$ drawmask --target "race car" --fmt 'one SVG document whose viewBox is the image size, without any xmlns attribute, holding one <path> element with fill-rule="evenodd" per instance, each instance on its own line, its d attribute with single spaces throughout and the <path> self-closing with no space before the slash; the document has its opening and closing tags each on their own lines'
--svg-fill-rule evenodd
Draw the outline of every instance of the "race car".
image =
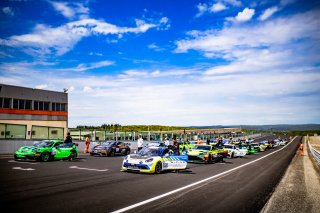
<svg viewBox="0 0 320 213">
<path fill-rule="evenodd" d="M 90 152 L 91 157 L 92 156 L 94 155 L 105 156 L 110 156 L 112 157 L 116 155 L 126 155 L 130 154 L 130 147 L 123 142 L 117 141 L 108 141 L 106 142 L 105 142 L 100 145 L 94 146 Z"/>
<path fill-rule="evenodd" d="M 224 148 L 228 150 L 228 156 L 231 158 L 238 157 L 242 157 L 246 155 L 247 151 L 246 149 L 240 149 L 240 147 L 236 145 L 232 144 L 226 144 L 225 143 Z"/>
<path fill-rule="evenodd" d="M 179 143 L 179 150 L 182 152 L 187 152 L 193 148 L 197 143 L 196 141 L 191 141 L 193 142 L 186 141 L 188 142 L 183 142 Z"/>
<path fill-rule="evenodd" d="M 38 142 L 37 142 L 32 146 L 25 146 L 21 147 L 15 152 L 14 157 L 16 159 L 29 159 L 46 162 L 46 161 L 53 160 L 67 159 L 72 160 L 76 158 L 78 153 L 78 149 L 77 149 L 75 144 L 70 143 L 66 143 L 65 144 L 63 140 L 46 140 Z"/>
<path fill-rule="evenodd" d="M 223 158 L 227 156 L 228 154 L 228 150 L 221 147 L 216 147 L 212 145 L 196 145 L 193 149 L 188 152 L 188 162 L 199 163 L 210 163 L 223 161 Z"/>
<path fill-rule="evenodd" d="M 260 148 L 258 144 L 255 144 L 253 143 L 248 145 L 247 154 L 254 154 L 259 152 L 260 150 Z"/>
<path fill-rule="evenodd" d="M 166 170 L 182 170 L 186 169 L 188 161 L 188 155 L 177 155 L 171 150 L 167 148 L 163 147 L 143 147 L 141 150 L 134 154 L 127 155 L 123 160 L 122 167 L 121 171 L 129 171 L 145 173 L 151 173 L 158 174 Z"/>
</svg>

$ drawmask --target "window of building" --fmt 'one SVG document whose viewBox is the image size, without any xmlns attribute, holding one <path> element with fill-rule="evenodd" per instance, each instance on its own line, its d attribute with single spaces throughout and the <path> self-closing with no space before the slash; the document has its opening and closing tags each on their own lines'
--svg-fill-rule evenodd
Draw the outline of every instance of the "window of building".
<svg viewBox="0 0 320 213">
<path fill-rule="evenodd" d="M 6 124 L 0 124 L 0 139 L 26 139 L 26 125 L 7 124 Z"/>
<path fill-rule="evenodd" d="M 32 101 L 30 100 L 26 100 L 25 103 L 25 108 L 26 110 L 30 110 L 31 109 L 31 105 Z"/>
<path fill-rule="evenodd" d="M 19 102 L 19 109 L 25 109 L 25 100 L 20 99 Z"/>
<path fill-rule="evenodd" d="M 5 124 L 0 124 L 0 139 L 5 139 Z"/>
<path fill-rule="evenodd" d="M 66 111 L 65 104 L 62 103 L 61 106 L 61 111 Z"/>
<path fill-rule="evenodd" d="M 66 104 L 64 103 L 52 103 L 52 111 L 66 111 Z"/>
<path fill-rule="evenodd" d="M 44 110 L 48 111 L 49 109 L 49 102 L 38 101 L 34 101 L 34 110 Z"/>
<path fill-rule="evenodd" d="M 63 128 L 59 128 L 49 127 L 49 139 L 64 139 L 64 130 Z"/>
<path fill-rule="evenodd" d="M 49 102 L 44 102 L 43 101 L 44 105 L 43 109 L 47 111 L 49 110 Z"/>
<path fill-rule="evenodd" d="M 44 110 L 44 103 L 41 101 L 39 101 L 39 110 Z"/>
<path fill-rule="evenodd" d="M 36 126 L 32 126 L 32 134 L 31 138 L 34 139 L 48 139 L 48 127 Z"/>
<path fill-rule="evenodd" d="M 32 134 L 31 138 L 34 139 L 64 139 L 64 130 L 63 128 L 53 127 L 35 126 L 32 126 Z"/>
<path fill-rule="evenodd" d="M 17 99 L 13 99 L 13 109 L 19 109 L 19 100 Z"/>
<path fill-rule="evenodd" d="M 38 101 L 34 101 L 34 110 L 38 110 L 39 108 L 39 102 Z"/>
<path fill-rule="evenodd" d="M 3 108 L 10 108 L 10 98 L 4 98 L 3 101 Z"/>
</svg>

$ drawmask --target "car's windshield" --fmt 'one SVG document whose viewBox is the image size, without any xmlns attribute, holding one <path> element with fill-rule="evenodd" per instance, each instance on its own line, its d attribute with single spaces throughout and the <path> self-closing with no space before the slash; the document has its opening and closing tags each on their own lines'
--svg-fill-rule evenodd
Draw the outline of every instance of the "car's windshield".
<svg viewBox="0 0 320 213">
<path fill-rule="evenodd" d="M 108 141 L 103 143 L 102 142 L 101 147 L 109 147 L 114 145 L 116 143 L 112 141 Z"/>
<path fill-rule="evenodd" d="M 139 155 L 144 156 L 160 156 L 161 152 L 161 150 L 157 148 L 150 148 L 146 147 L 142 149 L 138 152 Z"/>
<path fill-rule="evenodd" d="M 233 146 L 231 145 L 225 145 L 223 146 L 227 149 L 233 149 Z"/>
<path fill-rule="evenodd" d="M 194 148 L 194 149 L 203 150 L 210 150 L 210 146 L 200 146 L 196 145 Z"/>
<path fill-rule="evenodd" d="M 63 143 L 59 145 L 56 147 L 63 148 L 68 148 L 73 146 L 73 144 L 71 143 Z"/>
<path fill-rule="evenodd" d="M 35 147 L 51 147 L 53 143 L 54 142 L 47 141 L 44 141 L 34 144 Z"/>
</svg>

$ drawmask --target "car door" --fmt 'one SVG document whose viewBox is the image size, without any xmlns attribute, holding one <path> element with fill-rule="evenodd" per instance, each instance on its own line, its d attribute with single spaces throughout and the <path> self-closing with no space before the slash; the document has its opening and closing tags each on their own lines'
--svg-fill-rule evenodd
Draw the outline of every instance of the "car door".
<svg viewBox="0 0 320 213">
<path fill-rule="evenodd" d="M 187 165 L 188 157 L 187 155 L 175 155 L 174 152 L 170 151 L 167 149 L 162 153 L 164 154 L 163 161 L 163 170 L 170 170 L 181 169 L 185 169 Z"/>
</svg>

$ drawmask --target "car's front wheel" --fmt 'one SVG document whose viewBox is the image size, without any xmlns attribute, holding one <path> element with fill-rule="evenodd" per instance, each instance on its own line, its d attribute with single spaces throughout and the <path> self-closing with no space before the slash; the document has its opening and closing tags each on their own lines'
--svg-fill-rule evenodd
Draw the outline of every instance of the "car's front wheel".
<svg viewBox="0 0 320 213">
<path fill-rule="evenodd" d="M 41 156 L 41 161 L 46 162 L 49 160 L 50 156 L 49 152 L 46 152 L 46 151 L 42 153 Z"/>
<path fill-rule="evenodd" d="M 160 161 L 156 164 L 155 169 L 155 174 L 160 174 L 162 170 L 162 164 Z"/>
<path fill-rule="evenodd" d="M 71 161 L 75 160 L 77 155 L 76 154 L 75 152 L 71 152 L 69 156 L 68 160 Z"/>
<path fill-rule="evenodd" d="M 115 155 L 115 151 L 113 150 L 111 150 L 109 155 L 110 157 L 114 157 Z"/>
</svg>

